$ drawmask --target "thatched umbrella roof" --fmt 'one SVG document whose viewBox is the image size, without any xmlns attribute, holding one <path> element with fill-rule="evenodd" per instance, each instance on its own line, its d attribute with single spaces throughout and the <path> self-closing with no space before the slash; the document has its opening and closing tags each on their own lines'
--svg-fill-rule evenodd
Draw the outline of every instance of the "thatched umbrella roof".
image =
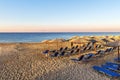
<svg viewBox="0 0 120 80">
<path fill-rule="evenodd" d="M 96 43 L 98 41 L 94 39 L 90 39 L 89 41 L 93 43 Z"/>
<path fill-rule="evenodd" d="M 104 38 L 104 39 L 101 40 L 105 42 L 106 42 L 106 43 L 111 41 L 107 40 L 109 39 Z"/>
<path fill-rule="evenodd" d="M 110 42 L 106 44 L 107 46 L 112 47 L 118 47 L 118 61 L 120 59 L 119 55 L 119 51 L 120 41 L 116 41 L 114 42 Z"/>
<path fill-rule="evenodd" d="M 116 41 L 114 42 L 109 42 L 105 45 L 112 47 L 119 47 L 120 45 L 120 41 Z"/>
<path fill-rule="evenodd" d="M 54 39 L 52 40 L 48 41 L 50 42 L 63 42 L 67 40 L 64 39 Z"/>
<path fill-rule="evenodd" d="M 88 41 L 82 38 L 75 38 L 77 39 L 73 39 L 68 42 L 74 42 L 81 43 L 88 42 Z"/>
</svg>

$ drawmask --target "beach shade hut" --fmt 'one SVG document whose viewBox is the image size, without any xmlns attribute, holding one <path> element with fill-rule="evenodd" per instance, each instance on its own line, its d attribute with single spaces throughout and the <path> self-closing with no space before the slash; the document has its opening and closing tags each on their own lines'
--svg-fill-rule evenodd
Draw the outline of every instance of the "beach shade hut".
<svg viewBox="0 0 120 80">
<path fill-rule="evenodd" d="M 69 39 L 70 40 L 80 38 L 79 36 L 74 36 Z"/>
<path fill-rule="evenodd" d="M 83 45 L 89 42 L 85 39 L 81 38 L 75 38 L 77 39 L 73 39 L 68 42 L 70 42 L 74 44 L 80 44 L 81 47 Z M 72 47 L 72 46 L 71 45 L 71 47 Z"/>
<path fill-rule="evenodd" d="M 54 39 L 48 42 L 51 43 L 56 43 L 57 47 L 58 50 L 58 44 L 66 41 L 65 39 Z"/>
<path fill-rule="evenodd" d="M 82 44 L 81 43 L 89 42 L 85 39 L 81 38 L 75 38 L 77 39 L 73 39 L 68 42 L 78 43 Z"/>
<path fill-rule="evenodd" d="M 65 39 L 54 39 L 49 41 L 50 43 L 55 42 L 53 43 L 57 42 L 55 43 L 60 42 L 65 42 Z"/>
<path fill-rule="evenodd" d="M 119 49 L 120 45 L 120 41 L 116 41 L 114 42 L 110 42 L 106 44 L 107 46 L 112 47 L 118 47 L 118 56 L 117 60 L 120 61 Z"/>
<path fill-rule="evenodd" d="M 111 41 L 108 41 L 110 40 L 103 38 L 105 39 L 102 39 L 106 44 Z"/>
<path fill-rule="evenodd" d="M 89 41 L 94 44 L 95 43 L 98 41 L 94 39 L 90 39 Z"/>
<path fill-rule="evenodd" d="M 115 41 L 115 38 L 111 37 L 113 38 L 109 38 L 114 41 Z"/>
<path fill-rule="evenodd" d="M 97 40 L 93 39 L 88 40 L 91 42 L 94 47 L 95 52 L 96 51 L 95 46 L 95 42 L 96 44 Z"/>
</svg>

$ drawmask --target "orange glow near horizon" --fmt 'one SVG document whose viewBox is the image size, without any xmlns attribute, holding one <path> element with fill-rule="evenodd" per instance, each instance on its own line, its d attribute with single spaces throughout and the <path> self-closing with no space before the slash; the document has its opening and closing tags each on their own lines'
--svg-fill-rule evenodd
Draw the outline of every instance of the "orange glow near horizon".
<svg viewBox="0 0 120 80">
<path fill-rule="evenodd" d="M 20 25 L 22 26 L 6 26 L 0 27 L 0 32 L 120 32 L 120 27 L 118 26 L 101 26 L 103 25 L 99 26 L 94 26 L 96 25 L 92 26 L 94 25 L 86 26 L 85 25 L 83 26 L 84 25 L 78 26 L 74 25 L 76 26 L 70 25 L 71 26 L 65 25 L 61 25 L 57 26 L 59 25 L 54 25 L 48 26 L 48 25 L 34 26 L 26 26 Z"/>
</svg>

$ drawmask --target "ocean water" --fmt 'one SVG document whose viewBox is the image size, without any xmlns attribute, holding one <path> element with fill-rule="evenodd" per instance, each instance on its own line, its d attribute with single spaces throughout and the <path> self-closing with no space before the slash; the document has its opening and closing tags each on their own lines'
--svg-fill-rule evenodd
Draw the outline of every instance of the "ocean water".
<svg viewBox="0 0 120 80">
<path fill-rule="evenodd" d="M 59 33 L 55 32 L 49 32 L 45 33 L 0 33 L 0 43 L 4 43 L 2 42 L 7 43 L 11 42 L 9 43 L 14 42 L 39 42 L 44 40 L 51 39 L 61 38 L 68 39 L 73 36 L 98 36 L 107 35 L 105 36 L 111 35 L 115 35 L 113 36 L 118 35 L 120 35 L 120 32 L 57 32 Z"/>
</svg>

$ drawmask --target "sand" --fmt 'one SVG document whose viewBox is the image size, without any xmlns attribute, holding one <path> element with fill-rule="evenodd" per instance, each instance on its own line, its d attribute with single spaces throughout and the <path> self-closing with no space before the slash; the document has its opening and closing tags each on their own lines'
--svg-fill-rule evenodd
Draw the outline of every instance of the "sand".
<svg viewBox="0 0 120 80">
<path fill-rule="evenodd" d="M 117 57 L 116 56 L 116 52 L 110 53 L 112 54 L 101 56 L 103 57 L 98 57 L 94 58 L 87 62 L 76 62 L 69 60 L 72 58 L 76 58 L 80 55 L 74 55 L 66 57 L 59 57 L 55 58 L 47 57 L 43 54 L 42 54 L 41 50 L 42 50 L 38 44 L 40 43 L 35 43 L 34 46 L 36 45 L 38 47 L 33 47 L 33 43 L 25 44 L 27 43 L 19 44 L 14 43 L 12 44 L 0 44 L 1 49 L 0 62 L 0 80 L 120 80 L 120 79 L 113 79 L 104 74 L 99 73 L 93 70 L 92 67 L 94 65 L 99 65 L 103 64 L 108 61 L 112 61 L 113 63 L 113 58 Z"/>
</svg>

